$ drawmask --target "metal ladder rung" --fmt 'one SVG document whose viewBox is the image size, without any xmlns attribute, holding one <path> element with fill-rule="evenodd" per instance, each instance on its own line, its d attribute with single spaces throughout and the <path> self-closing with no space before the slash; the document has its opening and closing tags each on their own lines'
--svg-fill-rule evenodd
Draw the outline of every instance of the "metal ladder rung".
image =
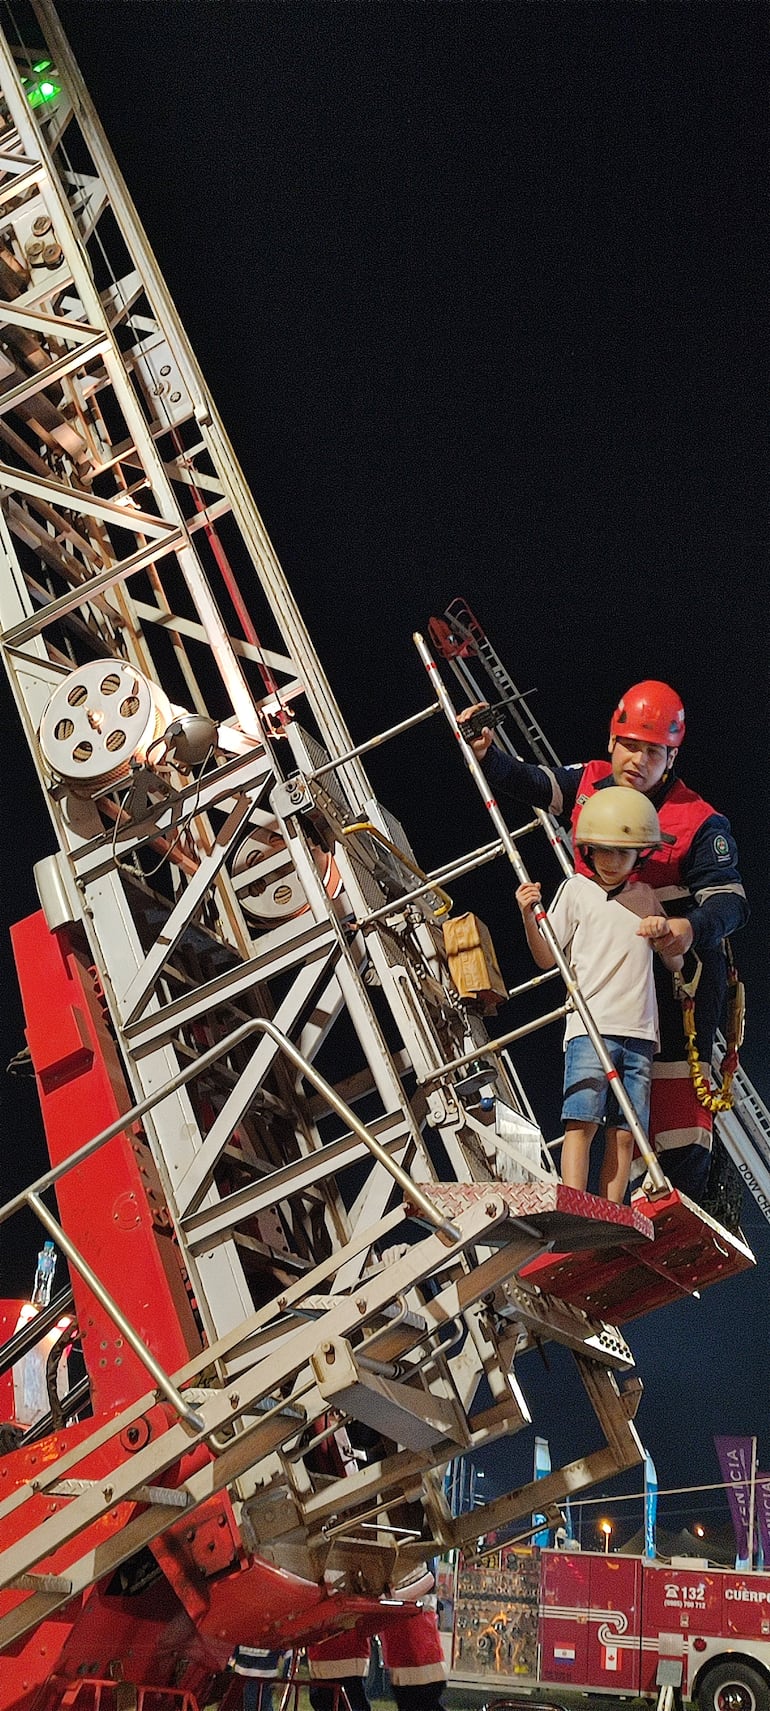
<svg viewBox="0 0 770 1711">
<path fill-rule="evenodd" d="M 190 1505 L 189 1493 L 182 1489 L 142 1484 L 134 1488 L 128 1495 L 128 1500 L 149 1505 L 157 1505 L 187 1509 Z M 57 1497 L 78 1497 L 84 1492 L 98 1487 L 103 1482 L 87 1479 L 67 1479 L 50 1488 L 50 1495 Z"/>
<path fill-rule="evenodd" d="M 28 1573 L 23 1573 L 7 1583 L 8 1589 L 36 1593 L 68 1594 L 73 1591 L 73 1582 L 65 1577 L 55 1575 Z"/>
</svg>

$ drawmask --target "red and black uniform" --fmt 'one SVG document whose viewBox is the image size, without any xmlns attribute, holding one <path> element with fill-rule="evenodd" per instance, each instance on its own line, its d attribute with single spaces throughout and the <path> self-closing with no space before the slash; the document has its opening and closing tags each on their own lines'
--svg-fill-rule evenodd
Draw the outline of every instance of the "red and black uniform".
<svg viewBox="0 0 770 1711">
<path fill-rule="evenodd" d="M 661 830 L 674 836 L 676 843 L 653 852 L 636 871 L 637 877 L 657 890 L 667 915 L 687 917 L 694 931 L 693 950 L 703 965 L 695 1000 L 695 1020 L 699 1053 L 704 1065 L 709 1066 L 714 1037 L 722 1015 L 726 986 L 726 961 L 722 941 L 742 926 L 749 914 L 737 864 L 737 851 L 728 820 L 670 774 L 648 797 L 658 813 Z M 696 1200 L 702 1197 L 707 1182 L 712 1119 L 695 1097 L 685 1053 L 681 1008 L 674 994 L 672 979 L 659 957 L 654 958 L 661 1039 L 660 1055 L 654 1060 L 650 1136 L 671 1183 Z M 493 744 L 484 761 L 485 772 L 493 787 L 523 803 L 547 809 L 574 824 L 582 804 L 597 790 L 613 785 L 609 760 L 574 766 L 547 768 L 518 761 Z M 577 870 L 588 872 L 577 851 Z"/>
<path fill-rule="evenodd" d="M 390 1678 L 392 1696 L 399 1711 L 442 1711 L 446 1669 L 434 1611 L 418 1609 L 382 1625 L 380 1635 L 384 1663 Z M 335 1686 L 344 1686 L 352 1711 L 369 1711 L 363 1684 L 369 1658 L 369 1626 L 361 1624 L 329 1640 L 307 1647 L 311 1678 L 310 1701 L 313 1711 L 334 1711 Z"/>
</svg>

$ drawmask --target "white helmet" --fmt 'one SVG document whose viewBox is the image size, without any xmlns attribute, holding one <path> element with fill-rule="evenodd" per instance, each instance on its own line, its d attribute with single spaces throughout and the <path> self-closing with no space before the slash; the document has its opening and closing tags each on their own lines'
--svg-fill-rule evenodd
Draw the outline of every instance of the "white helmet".
<svg viewBox="0 0 770 1711">
<path fill-rule="evenodd" d="M 638 791 L 622 786 L 612 785 L 593 794 L 580 810 L 575 831 L 575 843 L 580 846 L 644 849 L 675 843 L 674 837 L 661 831 L 656 810 L 648 798 Z"/>
</svg>

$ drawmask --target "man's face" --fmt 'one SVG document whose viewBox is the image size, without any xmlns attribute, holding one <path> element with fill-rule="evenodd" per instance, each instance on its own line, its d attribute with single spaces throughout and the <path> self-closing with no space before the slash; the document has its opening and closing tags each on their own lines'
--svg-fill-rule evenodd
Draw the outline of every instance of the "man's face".
<svg viewBox="0 0 770 1711">
<path fill-rule="evenodd" d="M 613 784 L 635 789 L 646 794 L 650 793 L 661 780 L 668 767 L 669 752 L 665 746 L 639 740 L 632 737 L 616 738 L 610 744 Z"/>
</svg>

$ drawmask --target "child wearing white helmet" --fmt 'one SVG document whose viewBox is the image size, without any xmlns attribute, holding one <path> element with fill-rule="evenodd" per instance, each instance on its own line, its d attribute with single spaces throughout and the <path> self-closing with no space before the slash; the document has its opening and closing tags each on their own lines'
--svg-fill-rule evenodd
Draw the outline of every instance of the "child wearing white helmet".
<svg viewBox="0 0 770 1711">
<path fill-rule="evenodd" d="M 659 1040 L 652 953 L 656 947 L 669 969 L 681 968 L 682 958 L 656 944 L 667 937 L 669 924 L 651 887 L 633 880 L 633 871 L 645 854 L 671 840 L 660 829 L 656 810 L 645 794 L 623 786 L 611 786 L 593 794 L 581 809 L 574 839 L 591 874 L 576 873 L 562 884 L 547 914 L 559 944 L 568 955 L 584 999 L 643 1128 L 648 1129 L 652 1059 Z M 633 1142 L 580 1016 L 571 1010 L 566 1025 L 563 1117 L 565 1132 L 561 1162 L 562 1179 L 567 1186 L 586 1189 L 591 1144 L 600 1122 L 606 1125 L 606 1142 L 600 1177 L 600 1193 L 610 1201 L 622 1202 L 628 1185 Z M 553 966 L 554 959 L 535 919 L 542 889 L 537 881 L 519 886 L 516 896 L 533 959 L 542 970 Z"/>
</svg>

